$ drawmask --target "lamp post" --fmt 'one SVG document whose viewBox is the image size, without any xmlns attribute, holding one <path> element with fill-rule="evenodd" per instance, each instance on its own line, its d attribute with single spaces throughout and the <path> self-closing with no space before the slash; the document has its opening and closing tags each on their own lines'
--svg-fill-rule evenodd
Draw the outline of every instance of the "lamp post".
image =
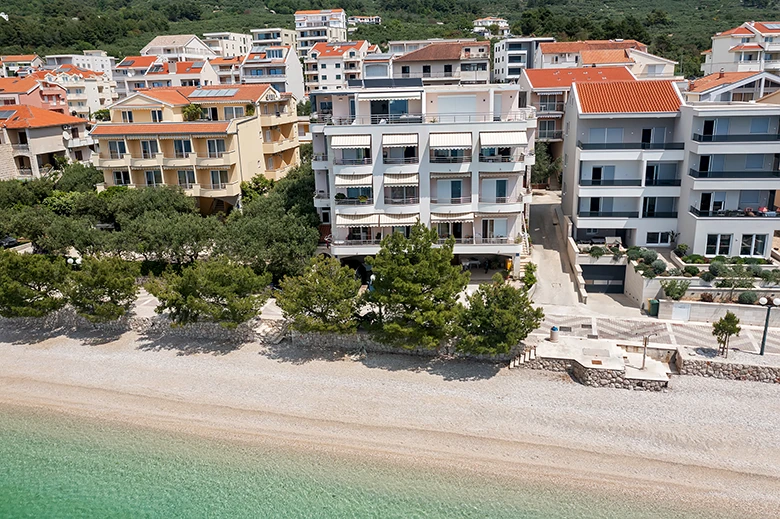
<svg viewBox="0 0 780 519">
<path fill-rule="evenodd" d="M 769 325 L 770 313 L 773 307 L 780 307 L 780 297 L 775 298 L 771 301 L 765 297 L 760 297 L 759 302 L 762 306 L 766 306 L 767 310 L 765 323 L 760 350 L 760 355 L 764 356 L 765 352 L 765 348 L 768 330 Z"/>
</svg>

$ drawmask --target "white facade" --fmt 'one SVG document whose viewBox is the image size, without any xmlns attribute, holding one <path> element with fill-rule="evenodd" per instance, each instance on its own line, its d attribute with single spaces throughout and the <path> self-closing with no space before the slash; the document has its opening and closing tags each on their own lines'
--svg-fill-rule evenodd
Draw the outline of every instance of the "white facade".
<svg viewBox="0 0 780 519">
<path fill-rule="evenodd" d="M 156 37 L 139 52 L 143 56 L 157 56 L 167 61 L 199 61 L 211 59 L 219 56 L 208 45 L 195 35 L 165 35 Z"/>
<path fill-rule="evenodd" d="M 487 84 L 490 80 L 490 42 L 462 41 L 460 42 L 432 42 L 419 49 L 394 58 L 392 63 L 394 79 L 421 78 L 425 84 Z"/>
<path fill-rule="evenodd" d="M 220 78 L 215 67 L 208 61 L 186 62 L 176 61 L 167 63 L 164 58 L 152 56 L 142 56 L 138 57 L 128 57 L 118 64 L 114 71 L 119 99 L 125 97 L 140 89 L 185 86 L 208 86 L 220 83 Z"/>
<path fill-rule="evenodd" d="M 374 25 L 378 25 L 382 23 L 381 17 L 377 15 L 373 16 L 350 16 L 348 19 L 348 25 L 359 25 L 363 24 Z"/>
<path fill-rule="evenodd" d="M 63 65 L 54 70 L 37 72 L 35 75 L 65 88 L 69 114 L 85 119 L 92 119 L 92 114 L 97 111 L 106 108 L 118 99 L 116 84 L 108 74 L 82 69 L 68 65 Z"/>
<path fill-rule="evenodd" d="M 368 53 L 371 46 L 366 40 L 351 42 L 341 42 L 319 43 L 311 50 L 304 61 L 306 83 L 305 81 L 306 92 L 320 90 L 329 91 L 346 89 L 348 80 L 362 79 L 363 62 Z"/>
<path fill-rule="evenodd" d="M 297 43 L 297 35 L 296 31 L 282 28 L 266 28 L 262 29 L 252 29 L 252 47 L 259 48 L 270 46 L 290 46 L 296 49 Z"/>
<path fill-rule="evenodd" d="M 539 47 L 541 43 L 554 42 L 556 38 L 548 37 L 511 37 L 495 43 L 493 47 L 493 82 L 513 82 L 519 80 L 523 69 L 534 67 L 535 60 L 540 51 Z"/>
<path fill-rule="evenodd" d="M 96 50 L 85 50 L 82 55 L 77 54 L 47 55 L 45 58 L 44 68 L 53 70 L 63 65 L 71 65 L 79 68 L 103 73 L 107 75 L 109 79 L 113 79 L 113 72 L 116 62 L 115 58 L 107 55 L 106 51 Z"/>
<path fill-rule="evenodd" d="M 780 23 L 764 22 L 746 22 L 738 27 L 712 36 L 712 48 L 704 53 L 705 61 L 701 66 L 702 71 L 706 74 L 716 73 L 720 71 L 735 72 L 770 71 L 774 73 L 780 72 Z"/>
<path fill-rule="evenodd" d="M 299 11 L 295 13 L 295 24 L 297 35 L 297 49 L 299 57 L 305 57 L 314 45 L 320 42 L 332 42 L 347 41 L 347 22 L 346 15 L 343 9 L 328 9 L 313 11 Z"/>
<path fill-rule="evenodd" d="M 298 58 L 291 46 L 282 46 L 274 47 L 270 46 L 255 49 L 245 57 L 240 67 L 240 76 L 242 84 L 264 83 L 271 84 L 278 92 L 290 92 L 298 99 L 304 99 L 304 80 L 302 67 Z"/>
<path fill-rule="evenodd" d="M 215 32 L 213 33 L 204 33 L 202 41 L 211 48 L 214 53 L 221 57 L 229 58 L 246 55 L 250 50 L 252 46 L 252 35 L 240 33 L 224 32 Z"/>
<path fill-rule="evenodd" d="M 489 39 L 496 37 L 499 38 L 505 38 L 510 36 L 510 27 L 508 22 L 506 19 L 494 17 L 488 17 L 479 19 L 473 21 L 473 32 Z M 497 27 L 496 35 L 491 32 L 491 27 Z"/>
<path fill-rule="evenodd" d="M 373 87 L 371 80 L 364 80 L 364 89 L 312 94 L 315 123 L 312 129 L 316 190 L 315 203 L 323 221 L 330 226 L 330 249 L 337 258 L 360 258 L 378 253 L 380 239 L 393 231 L 404 232 L 419 219 L 424 224 L 438 230 L 442 239 L 452 236 L 456 239 L 455 252 L 462 261 L 499 256 L 518 264 L 519 258 L 528 252 L 526 229 L 527 207 L 531 197 L 528 173 L 534 161 L 533 146 L 536 123 L 534 110 L 517 108 L 518 87 L 507 85 L 440 86 L 409 86 L 412 80 L 392 89 Z"/>
</svg>

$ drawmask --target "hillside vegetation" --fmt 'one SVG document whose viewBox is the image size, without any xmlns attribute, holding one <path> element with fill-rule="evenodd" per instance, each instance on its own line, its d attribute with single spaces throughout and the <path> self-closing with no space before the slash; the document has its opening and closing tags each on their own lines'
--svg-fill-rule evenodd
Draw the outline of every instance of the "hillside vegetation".
<svg viewBox="0 0 780 519">
<path fill-rule="evenodd" d="M 509 19 L 515 34 L 551 35 L 563 40 L 594 38 L 635 38 L 648 43 L 653 51 L 682 63 L 684 75 L 698 74 L 699 53 L 710 46 L 710 37 L 713 33 L 736 26 L 745 21 L 780 19 L 780 7 L 775 0 L 658 0 L 651 2 L 636 0 L 617 0 L 609 3 L 593 0 L 498 0 L 491 2 L 467 0 L 268 0 L 264 3 L 250 0 L 4 0 L 1 8 L 11 17 L 7 23 L 0 18 L 0 53 L 35 52 L 41 54 L 101 48 L 118 57 L 135 53 L 156 34 L 196 33 L 220 30 L 241 31 L 268 26 L 294 27 L 292 15 L 298 9 L 342 7 L 350 14 L 381 14 L 384 20 L 383 26 L 361 26 L 352 38 L 363 38 L 381 44 L 393 39 L 470 36 L 471 22 L 476 17 L 497 15 Z"/>
</svg>

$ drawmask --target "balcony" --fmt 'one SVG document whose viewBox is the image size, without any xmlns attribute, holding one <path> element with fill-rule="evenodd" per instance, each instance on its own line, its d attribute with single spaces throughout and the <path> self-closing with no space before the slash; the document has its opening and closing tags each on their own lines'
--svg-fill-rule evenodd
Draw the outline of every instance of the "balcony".
<svg viewBox="0 0 780 519">
<path fill-rule="evenodd" d="M 430 156 L 429 162 L 433 164 L 456 164 L 469 163 L 473 160 L 470 154 L 469 155 L 450 157 L 440 157 Z"/>
<path fill-rule="evenodd" d="M 681 179 L 646 179 L 645 186 L 651 186 L 658 187 L 665 186 L 663 187 L 676 186 L 681 186 Z"/>
<path fill-rule="evenodd" d="M 335 116 L 329 113 L 312 113 L 311 122 L 315 124 L 324 124 L 340 126 L 387 124 L 451 124 L 483 122 L 521 122 L 535 119 L 535 109 L 526 109 L 515 113 L 504 115 L 493 115 L 485 112 L 475 113 L 433 113 L 379 114 L 360 116 Z"/>
<path fill-rule="evenodd" d="M 431 204 L 444 205 L 454 205 L 471 204 L 471 195 L 467 196 L 458 197 L 442 198 L 431 198 Z"/>
<path fill-rule="evenodd" d="M 111 154 L 107 157 L 95 154 L 92 154 L 92 160 L 94 167 L 115 168 L 122 168 L 130 166 L 132 158 L 130 154 Z"/>
<path fill-rule="evenodd" d="M 394 165 L 415 164 L 419 164 L 419 157 L 405 157 L 393 158 L 387 157 L 382 159 L 385 165 Z"/>
<path fill-rule="evenodd" d="M 143 154 L 141 158 L 131 158 L 131 166 L 136 167 L 158 167 L 162 165 L 164 161 L 163 160 L 164 157 L 162 153 L 158 153 L 154 154 Z"/>
<path fill-rule="evenodd" d="M 196 159 L 196 164 L 198 167 L 229 166 L 235 164 L 236 160 L 236 151 L 227 151 L 225 152 L 209 152 L 207 155 L 203 156 L 198 155 Z"/>
<path fill-rule="evenodd" d="M 479 163 L 514 163 L 523 162 L 525 158 L 524 154 L 517 154 L 508 156 L 498 155 L 489 156 L 480 154 L 479 157 Z"/>
<path fill-rule="evenodd" d="M 208 197 L 235 196 L 240 194 L 240 182 L 236 181 L 228 183 L 208 184 L 200 185 L 201 196 Z"/>
<path fill-rule="evenodd" d="M 587 187 L 636 187 L 641 186 L 641 179 L 580 179 L 580 186 Z"/>
<path fill-rule="evenodd" d="M 554 140 L 563 140 L 563 130 L 537 130 L 537 140 L 543 141 Z"/>
<path fill-rule="evenodd" d="M 678 214 L 677 211 L 670 211 L 666 212 L 658 211 L 648 212 L 642 214 L 642 218 L 677 218 Z"/>
<path fill-rule="evenodd" d="M 356 166 L 371 165 L 373 160 L 369 157 L 370 158 L 359 158 L 355 159 L 345 158 L 334 158 L 334 165 L 351 166 Z"/>
<path fill-rule="evenodd" d="M 201 188 L 200 184 L 194 183 L 181 183 L 181 182 L 177 185 L 189 196 L 196 196 L 196 197 L 201 195 Z"/>
<path fill-rule="evenodd" d="M 517 196 L 491 197 L 487 197 L 479 196 L 479 203 L 496 204 L 511 204 L 525 201 L 523 195 Z"/>
<path fill-rule="evenodd" d="M 72 138 L 68 139 L 66 144 L 68 148 L 75 148 L 89 146 L 96 144 L 94 140 L 91 136 L 87 136 L 82 138 Z"/>
<path fill-rule="evenodd" d="M 690 213 L 697 217 L 704 218 L 773 218 L 779 216 L 780 213 L 773 211 L 760 212 L 756 210 L 750 210 L 750 208 L 742 209 L 735 209 L 729 210 L 727 209 L 715 211 L 709 211 L 701 210 L 693 206 L 688 209 Z"/>
<path fill-rule="evenodd" d="M 374 199 L 367 197 L 360 197 L 356 198 L 335 198 L 335 205 L 350 206 L 365 206 L 374 204 Z"/>
<path fill-rule="evenodd" d="M 29 154 L 30 152 L 29 144 L 12 144 L 12 151 L 14 156 L 25 154 Z"/>
<path fill-rule="evenodd" d="M 297 115 L 294 111 L 292 112 L 277 111 L 270 114 L 260 114 L 260 122 L 262 127 L 276 126 L 290 123 L 297 122 Z"/>
<path fill-rule="evenodd" d="M 701 171 L 694 169 L 689 169 L 689 176 L 699 179 L 769 179 L 780 178 L 780 171 L 753 170 L 737 171 Z"/>
<path fill-rule="evenodd" d="M 684 143 L 650 143 L 638 142 L 616 143 L 584 143 L 580 141 L 577 141 L 577 147 L 583 150 L 684 150 Z"/>
<path fill-rule="evenodd" d="M 780 141 L 780 135 L 776 134 L 736 134 L 714 135 L 705 135 L 694 133 L 693 136 L 693 140 L 697 142 L 709 143 L 722 142 L 771 142 Z"/>
<path fill-rule="evenodd" d="M 170 167 L 195 166 L 197 163 L 197 153 L 175 153 L 174 157 L 163 157 L 163 166 Z"/>
<path fill-rule="evenodd" d="M 418 197 L 393 198 L 385 197 L 383 202 L 387 205 L 408 205 L 419 204 L 420 201 Z"/>
<path fill-rule="evenodd" d="M 533 105 L 539 113 L 559 112 L 563 112 L 565 105 L 562 101 L 560 102 L 556 102 L 536 103 Z"/>
<path fill-rule="evenodd" d="M 298 144 L 295 139 L 290 138 L 276 141 L 268 142 L 263 142 L 263 154 L 273 154 L 280 153 L 289 149 L 296 147 Z"/>
<path fill-rule="evenodd" d="M 639 211 L 579 211 L 578 216 L 582 218 L 639 218 Z"/>
</svg>

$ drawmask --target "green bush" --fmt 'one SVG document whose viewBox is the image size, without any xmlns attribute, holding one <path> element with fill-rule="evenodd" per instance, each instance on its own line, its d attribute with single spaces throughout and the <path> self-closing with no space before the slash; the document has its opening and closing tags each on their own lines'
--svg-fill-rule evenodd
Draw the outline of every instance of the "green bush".
<svg viewBox="0 0 780 519">
<path fill-rule="evenodd" d="M 679 257 L 684 257 L 689 249 L 689 246 L 686 244 L 678 244 L 674 250 L 675 255 Z"/>
<path fill-rule="evenodd" d="M 751 305 L 757 303 L 758 297 L 755 292 L 751 291 L 747 291 L 740 294 L 737 301 L 741 304 L 747 304 Z"/>
<path fill-rule="evenodd" d="M 606 253 L 606 249 L 602 247 L 598 246 L 594 246 L 590 248 L 589 253 L 590 256 L 597 259 L 605 255 Z"/>
<path fill-rule="evenodd" d="M 651 268 L 647 268 L 649 269 L 644 270 L 642 275 L 646 278 L 651 279 L 657 277 L 656 271 Z"/>
<path fill-rule="evenodd" d="M 691 276 L 695 276 L 699 275 L 700 269 L 692 265 L 688 265 L 684 267 L 683 271 L 685 274 L 689 274 Z"/>
<path fill-rule="evenodd" d="M 758 265 L 754 264 L 749 266 L 749 270 L 753 275 L 755 277 L 761 277 L 763 272 L 763 269 Z"/>
<path fill-rule="evenodd" d="M 704 256 L 696 254 L 692 254 L 682 258 L 683 262 L 689 264 L 705 264 L 709 262 Z"/>
<path fill-rule="evenodd" d="M 691 283 L 687 281 L 673 280 L 668 281 L 662 281 L 661 285 L 664 291 L 664 294 L 671 299 L 677 301 L 681 299 L 685 295 Z"/>
<path fill-rule="evenodd" d="M 708 271 L 704 271 L 699 274 L 700 278 L 704 281 L 709 283 L 715 279 L 715 275 Z"/>
<path fill-rule="evenodd" d="M 671 276 L 681 276 L 683 272 L 682 271 L 681 269 L 674 267 L 669 269 L 668 268 L 667 273 Z"/>
<path fill-rule="evenodd" d="M 711 261 L 712 262 L 719 262 L 724 263 L 724 264 L 728 262 L 728 258 L 726 256 L 718 255 L 719 256 L 715 256 Z"/>
<path fill-rule="evenodd" d="M 709 272 L 713 274 L 716 277 L 721 277 L 727 273 L 728 268 L 723 262 L 717 261 L 712 261 L 709 266 Z"/>
<path fill-rule="evenodd" d="M 658 259 L 658 254 L 655 250 L 645 249 L 641 253 L 641 257 L 644 263 L 651 264 Z"/>
<path fill-rule="evenodd" d="M 655 272 L 655 273 L 660 275 L 666 271 L 666 264 L 663 260 L 657 259 L 653 261 L 650 263 L 651 267 Z"/>
<path fill-rule="evenodd" d="M 635 246 L 628 248 L 626 254 L 629 260 L 632 261 L 636 261 L 640 258 L 642 254 L 642 250 L 638 247 Z"/>
</svg>

